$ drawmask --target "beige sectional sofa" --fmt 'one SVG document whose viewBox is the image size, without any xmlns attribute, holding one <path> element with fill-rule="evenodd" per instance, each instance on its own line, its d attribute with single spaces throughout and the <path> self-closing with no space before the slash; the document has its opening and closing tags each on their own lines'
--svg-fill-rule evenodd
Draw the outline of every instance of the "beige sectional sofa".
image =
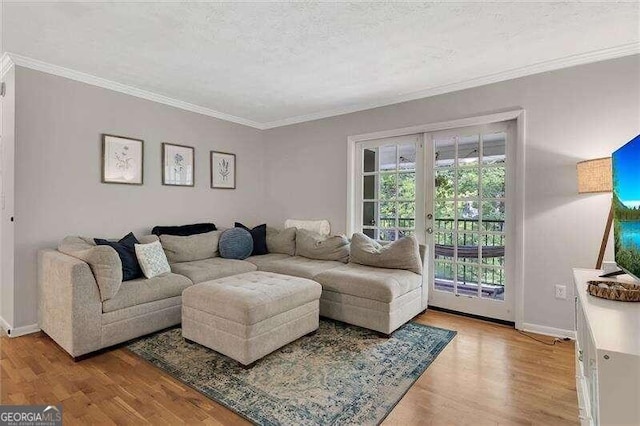
<svg viewBox="0 0 640 426">
<path fill-rule="evenodd" d="M 337 261 L 321 260 L 281 253 L 271 253 L 242 260 L 235 260 L 218 257 L 171 264 L 171 272 L 150 279 L 142 278 L 122 282 L 115 293 L 107 298 L 88 262 L 56 250 L 42 250 L 39 254 L 38 266 L 39 300 L 39 327 L 74 358 L 181 323 L 182 292 L 194 284 L 258 270 L 314 280 L 321 285 L 320 315 L 326 317 L 389 334 L 427 308 L 427 286 L 423 275 L 408 270 L 381 268 Z M 420 245 L 420 255 L 424 264 L 424 247 Z M 155 237 L 143 237 L 148 240 Z"/>
</svg>

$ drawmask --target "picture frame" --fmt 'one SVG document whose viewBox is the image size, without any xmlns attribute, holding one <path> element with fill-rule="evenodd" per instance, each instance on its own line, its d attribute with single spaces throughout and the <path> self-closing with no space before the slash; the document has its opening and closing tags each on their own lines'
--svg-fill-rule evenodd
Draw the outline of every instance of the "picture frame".
<svg viewBox="0 0 640 426">
<path fill-rule="evenodd" d="M 164 142 L 162 145 L 162 185 L 171 186 L 195 187 L 195 148 L 190 146 L 175 144 Z"/>
<path fill-rule="evenodd" d="M 214 151 L 210 151 L 210 166 L 211 188 L 218 189 L 236 189 L 236 154 Z"/>
<path fill-rule="evenodd" d="M 143 185 L 144 179 L 144 140 L 108 134 L 102 134 L 102 156 L 101 179 L 101 183 L 116 184 Z"/>
</svg>

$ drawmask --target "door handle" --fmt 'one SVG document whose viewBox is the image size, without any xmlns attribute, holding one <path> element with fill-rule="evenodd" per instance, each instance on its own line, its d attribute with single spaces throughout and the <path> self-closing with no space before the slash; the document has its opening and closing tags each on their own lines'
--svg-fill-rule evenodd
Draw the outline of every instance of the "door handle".
<svg viewBox="0 0 640 426">
<path fill-rule="evenodd" d="M 433 228 L 430 227 L 426 229 L 426 232 L 429 234 L 433 234 Z"/>
<path fill-rule="evenodd" d="M 433 214 L 429 213 L 430 214 L 426 214 L 428 215 L 426 216 L 428 220 L 434 219 L 433 218 Z"/>
</svg>

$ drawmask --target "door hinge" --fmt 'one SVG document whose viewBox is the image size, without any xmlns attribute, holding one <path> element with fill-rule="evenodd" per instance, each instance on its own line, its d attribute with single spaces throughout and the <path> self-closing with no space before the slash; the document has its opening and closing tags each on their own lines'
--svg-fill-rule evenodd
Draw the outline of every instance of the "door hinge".
<svg viewBox="0 0 640 426">
<path fill-rule="evenodd" d="M 6 85 L 3 81 L 1 84 L 0 82 L 0 96 L 3 97 L 5 96 L 6 92 Z"/>
</svg>

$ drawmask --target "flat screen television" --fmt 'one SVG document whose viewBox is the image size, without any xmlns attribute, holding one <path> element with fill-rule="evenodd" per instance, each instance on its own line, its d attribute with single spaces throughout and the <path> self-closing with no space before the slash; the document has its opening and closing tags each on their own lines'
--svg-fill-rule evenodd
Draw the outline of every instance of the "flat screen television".
<svg viewBox="0 0 640 426">
<path fill-rule="evenodd" d="M 640 134 L 612 154 L 613 178 L 614 237 L 615 245 L 615 260 L 620 268 L 637 279 L 640 275 Z"/>
</svg>

